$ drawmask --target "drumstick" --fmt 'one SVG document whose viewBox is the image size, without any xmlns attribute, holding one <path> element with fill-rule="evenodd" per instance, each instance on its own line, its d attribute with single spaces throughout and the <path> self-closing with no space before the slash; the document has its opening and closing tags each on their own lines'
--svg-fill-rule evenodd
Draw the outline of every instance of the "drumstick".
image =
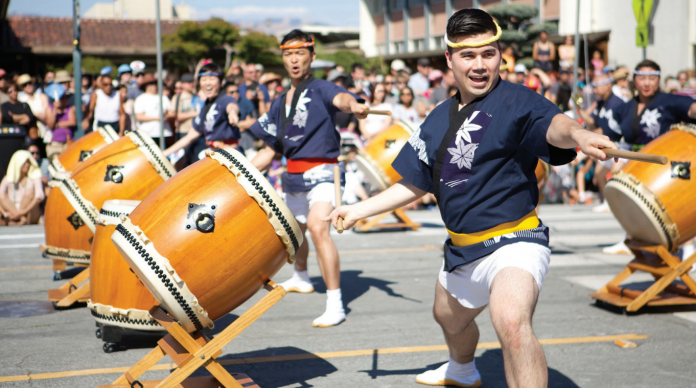
<svg viewBox="0 0 696 388">
<path fill-rule="evenodd" d="M 340 181 L 340 169 L 338 163 L 334 167 L 334 178 L 336 201 L 336 209 L 340 206 L 342 202 L 341 190 Z M 344 230 L 343 225 L 343 220 L 339 215 L 337 222 L 337 233 L 342 234 Z"/>
<path fill-rule="evenodd" d="M 601 150 L 608 156 L 627 159 L 641 162 L 645 162 L 664 165 L 668 163 L 668 158 L 665 156 L 648 154 L 636 152 L 627 151 L 614 149 L 605 148 Z"/>
<path fill-rule="evenodd" d="M 382 115 L 391 116 L 392 114 L 392 112 L 391 111 L 373 110 L 366 110 L 362 113 L 369 114 L 378 115 Z"/>
</svg>

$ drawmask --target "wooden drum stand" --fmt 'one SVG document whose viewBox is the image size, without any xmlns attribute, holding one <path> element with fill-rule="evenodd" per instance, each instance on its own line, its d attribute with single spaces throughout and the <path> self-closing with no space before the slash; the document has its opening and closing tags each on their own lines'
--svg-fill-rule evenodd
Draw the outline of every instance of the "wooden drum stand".
<svg viewBox="0 0 696 388">
<path fill-rule="evenodd" d="M 76 303 L 87 303 L 90 298 L 90 284 L 89 280 L 90 272 L 89 265 L 75 263 L 75 267 L 86 267 L 85 269 L 57 289 L 51 289 L 47 291 L 49 300 L 54 303 L 54 307 L 64 308 L 69 307 Z"/>
<path fill-rule="evenodd" d="M 630 239 L 625 242 L 636 257 L 618 275 L 598 291 L 589 295 L 596 300 L 597 306 L 605 303 L 622 308 L 626 312 L 636 312 L 644 306 L 668 306 L 696 304 L 696 283 L 688 273 L 696 261 L 696 253 L 683 261 L 669 253 L 665 246 L 641 243 Z M 643 290 L 627 289 L 619 285 L 636 271 L 643 271 L 652 274 L 655 278 L 655 282 Z M 683 284 L 673 283 L 678 278 L 682 279 Z"/>
<path fill-rule="evenodd" d="M 159 342 L 157 346 L 137 363 L 110 385 L 103 385 L 98 388 L 129 388 L 133 387 L 146 388 L 172 388 L 177 387 L 216 388 L 220 387 L 231 388 L 260 388 L 246 374 L 229 374 L 216 360 L 222 353 L 222 348 L 232 340 L 282 298 L 287 293 L 281 286 L 277 286 L 274 282 L 268 281 L 264 288 L 270 292 L 211 340 L 199 331 L 189 334 L 163 310 L 159 306 L 155 306 L 149 311 L 150 315 L 162 325 L 168 332 Z M 166 355 L 169 356 L 178 367 L 165 380 L 145 381 L 136 380 Z M 205 367 L 213 376 L 188 377 L 200 367 Z"/>
</svg>

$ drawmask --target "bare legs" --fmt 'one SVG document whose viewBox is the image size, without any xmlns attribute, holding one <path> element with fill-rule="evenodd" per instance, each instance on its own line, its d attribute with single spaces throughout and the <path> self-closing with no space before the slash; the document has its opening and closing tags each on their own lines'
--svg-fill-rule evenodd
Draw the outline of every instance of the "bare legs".
<svg viewBox="0 0 696 388">
<path fill-rule="evenodd" d="M 330 223 L 321 221 L 321 217 L 328 216 L 334 208 L 330 203 L 324 202 L 318 202 L 313 204 L 309 212 L 307 224 L 300 224 L 303 233 L 308 229 L 317 251 L 317 257 L 323 279 L 326 285 L 328 290 L 334 290 L 340 288 L 340 263 L 337 249 L 330 235 Z M 298 271 L 307 271 L 308 245 L 306 238 L 296 256 L 295 269 Z"/>
</svg>

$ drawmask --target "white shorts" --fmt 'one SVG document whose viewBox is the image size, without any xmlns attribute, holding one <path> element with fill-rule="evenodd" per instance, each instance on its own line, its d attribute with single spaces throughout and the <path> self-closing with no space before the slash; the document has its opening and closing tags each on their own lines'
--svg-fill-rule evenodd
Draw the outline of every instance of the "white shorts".
<svg viewBox="0 0 696 388">
<path fill-rule="evenodd" d="M 336 195 L 334 185 L 332 182 L 322 182 L 309 191 L 301 192 L 286 193 L 286 203 L 289 209 L 299 223 L 306 224 L 309 211 L 314 203 L 319 202 L 326 202 L 335 206 L 335 199 Z"/>
<path fill-rule="evenodd" d="M 550 249 L 539 244 L 526 242 L 518 242 L 501 247 L 493 253 L 474 262 L 457 268 L 451 273 L 444 270 L 444 263 L 439 275 L 439 283 L 464 307 L 473 309 L 488 305 L 490 297 L 490 288 L 495 277 L 500 270 L 509 267 L 520 268 L 529 272 L 534 277 L 541 293 L 543 280 L 548 271 L 550 259 Z"/>
</svg>

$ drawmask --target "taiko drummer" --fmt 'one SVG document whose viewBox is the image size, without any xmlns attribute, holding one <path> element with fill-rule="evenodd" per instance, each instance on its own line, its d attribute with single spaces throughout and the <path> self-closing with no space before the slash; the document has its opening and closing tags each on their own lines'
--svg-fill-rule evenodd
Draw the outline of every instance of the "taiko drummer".
<svg viewBox="0 0 696 388">
<path fill-rule="evenodd" d="M 239 109 L 237 100 L 222 90 L 222 82 L 224 74 L 219 66 L 212 62 L 202 66 L 198 75 L 200 85 L 206 97 L 206 102 L 203 108 L 193 121 L 193 126 L 186 135 L 164 151 L 165 157 L 189 145 L 200 136 L 204 136 L 208 147 L 218 149 L 237 146 L 240 138 L 239 119 Z M 194 160 L 199 159 L 194 156 Z"/>
<path fill-rule="evenodd" d="M 532 328 L 532 317 L 550 261 L 549 230 L 537 217 L 535 210 L 539 193 L 534 172 L 538 159 L 554 165 L 567 163 L 575 158 L 575 147 L 598 159 L 607 159 L 601 148 L 617 148 L 606 136 L 586 130 L 564 114 L 552 103 L 527 88 L 500 79 L 501 49 L 498 41 L 502 31 L 487 12 L 477 9 L 465 9 L 457 12 L 448 20 L 446 60 L 455 77 L 458 93 L 435 108 L 402 149 L 392 165 L 404 179 L 376 196 L 354 205 L 338 207 L 330 216 L 335 225 L 340 214 L 346 228 L 352 227 L 357 220 L 401 207 L 432 191 L 438 198 L 441 215 L 450 235 L 444 244 L 445 258 L 435 290 L 434 317 L 443 330 L 450 354 L 449 361 L 439 368 L 417 375 L 416 382 L 429 385 L 481 386 L 480 376 L 474 363 L 474 356 L 480 332 L 474 320 L 489 304 L 493 324 L 501 343 L 508 385 L 512 387 L 547 387 L 548 375 L 545 357 Z"/>
<path fill-rule="evenodd" d="M 329 225 L 320 219 L 330 214 L 334 206 L 335 190 L 333 180 L 333 170 L 340 154 L 340 137 L 335 124 L 335 114 L 338 110 L 355 114 L 359 118 L 364 118 L 367 107 L 357 102 L 356 97 L 330 82 L 313 78 L 310 66 L 316 55 L 313 48 L 314 41 L 311 36 L 299 30 L 293 30 L 282 39 L 281 46 L 283 63 L 291 79 L 291 87 L 287 93 L 274 100 L 269 111 L 261 117 L 250 129 L 253 134 L 266 143 L 266 147 L 259 152 L 252 162 L 259 170 L 265 170 L 278 154 L 287 157 L 287 171 L 282 176 L 287 205 L 301 226 L 303 233 L 308 229 L 315 245 L 322 275 L 327 288 L 327 301 L 325 313 L 313 321 L 313 327 L 335 326 L 345 320 L 345 316 L 340 287 L 340 268 L 338 252 L 329 232 Z M 313 292 L 313 287 L 307 272 L 308 243 L 306 239 L 296 257 L 294 276 L 281 285 L 287 290 L 304 293 Z"/>
</svg>

